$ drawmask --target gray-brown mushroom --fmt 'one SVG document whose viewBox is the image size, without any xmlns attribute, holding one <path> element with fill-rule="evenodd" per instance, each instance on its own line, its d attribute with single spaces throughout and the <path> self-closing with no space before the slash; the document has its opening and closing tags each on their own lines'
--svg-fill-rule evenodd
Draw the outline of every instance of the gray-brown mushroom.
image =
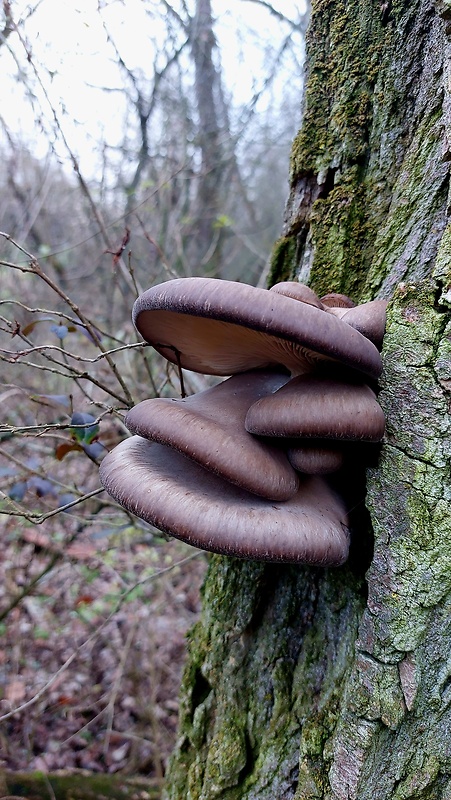
<svg viewBox="0 0 451 800">
<path fill-rule="evenodd" d="M 259 399 L 279 389 L 289 379 L 287 374 L 257 371 L 236 375 L 214 387 L 184 399 L 157 398 L 145 400 L 133 408 L 126 417 L 125 423 L 131 432 L 176 449 L 214 473 L 256 495 L 275 500 L 283 501 L 294 495 L 298 487 L 298 478 L 285 453 L 279 448 L 253 436 L 245 430 L 244 421 L 249 407 Z"/>
<path fill-rule="evenodd" d="M 341 293 L 331 292 L 319 298 L 324 308 L 340 308 L 347 309 L 352 308 L 356 306 L 355 302 L 350 298 L 348 296 Z"/>
<path fill-rule="evenodd" d="M 261 436 L 313 438 L 374 442 L 380 441 L 384 435 L 385 420 L 383 412 L 373 391 L 366 385 L 350 379 L 346 381 L 322 376 L 305 375 L 294 378 L 272 395 L 261 399 L 251 406 L 246 416 L 246 429 L 250 432 Z"/>
<path fill-rule="evenodd" d="M 204 278 L 181 278 L 153 287 L 142 294 L 134 304 L 133 320 L 140 335 L 170 361 L 180 367 L 207 374 L 229 375 L 255 368 L 265 368 L 283 365 L 293 374 L 302 374 L 320 363 L 339 362 L 375 378 L 379 376 L 382 366 L 377 348 L 361 334 L 340 320 L 316 307 L 281 294 L 234 282 Z"/>
<path fill-rule="evenodd" d="M 343 448 L 340 444 L 334 446 L 331 442 L 326 442 L 319 440 L 302 440 L 297 444 L 291 443 L 287 450 L 287 457 L 293 468 L 300 472 L 312 475 L 321 475 L 330 474 L 335 472 L 342 468 L 345 460 L 345 454 Z"/>
<path fill-rule="evenodd" d="M 357 330 L 376 345 L 379 350 L 382 348 L 383 338 L 385 332 L 387 301 L 383 300 L 375 300 L 352 307 L 336 306 L 328 307 L 326 310 Z"/>
<path fill-rule="evenodd" d="M 375 342 L 380 348 L 385 321 L 385 305 L 366 304 L 356 307 L 348 297 L 332 294 L 319 299 L 309 288 L 295 282 L 284 282 L 267 291 L 242 284 L 203 278 L 187 278 L 170 281 L 146 291 L 135 303 L 132 320 L 143 338 L 177 367 L 215 375 L 234 375 L 217 387 L 181 400 L 159 398 L 143 401 L 128 413 L 126 422 L 134 436 L 119 445 L 102 462 L 100 473 L 105 488 L 125 508 L 163 531 L 203 549 L 244 558 L 322 565 L 339 565 L 347 559 L 349 532 L 345 505 L 321 475 L 339 469 L 344 459 L 345 442 L 375 442 L 383 438 L 385 418 L 374 393 L 357 373 L 377 379 L 383 366 Z M 290 380 L 280 367 L 296 376 Z"/>
<path fill-rule="evenodd" d="M 309 304 L 324 311 L 324 307 L 316 293 L 309 287 L 297 281 L 285 281 L 274 284 L 270 289 L 270 291 L 290 297 L 301 302 Z"/>
<path fill-rule="evenodd" d="M 265 500 L 240 489 L 201 467 L 171 448 L 134 436 L 124 441 L 106 456 L 100 468 L 101 481 L 111 496 L 131 512 L 169 534 L 199 548 L 242 558 L 281 562 L 302 563 L 324 566 L 341 564 L 348 558 L 349 534 L 346 510 L 342 501 L 322 478 L 306 477 L 293 497 L 283 503 Z"/>
</svg>

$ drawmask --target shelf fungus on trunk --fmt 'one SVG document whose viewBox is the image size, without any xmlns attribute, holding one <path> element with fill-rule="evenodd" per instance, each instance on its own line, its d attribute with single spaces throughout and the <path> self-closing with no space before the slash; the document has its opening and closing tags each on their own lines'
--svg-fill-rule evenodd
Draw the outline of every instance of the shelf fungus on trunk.
<svg viewBox="0 0 451 800">
<path fill-rule="evenodd" d="M 169 534 L 201 549 L 247 559 L 322 565 L 340 565 L 347 559 L 349 536 L 345 505 L 322 478 L 305 476 L 294 496 L 284 502 L 265 500 L 231 484 L 169 447 L 134 436 L 120 443 L 101 463 L 101 479 L 108 492 L 128 510 Z"/>
<path fill-rule="evenodd" d="M 385 330 L 386 318 L 387 301 L 383 300 L 374 300 L 354 307 L 336 306 L 331 305 L 326 308 L 327 311 L 357 330 L 376 345 L 379 350 L 382 348 L 383 339 Z"/>
<path fill-rule="evenodd" d="M 176 366 L 211 375 L 233 375 L 215 387 L 183 399 L 156 398 L 145 400 L 129 411 L 125 424 L 134 435 L 120 444 L 101 463 L 100 478 L 107 491 L 128 510 L 167 533 L 203 549 L 243 558 L 320 565 L 341 565 L 347 558 L 350 536 L 345 504 L 324 477 L 346 465 L 346 451 L 359 443 L 380 441 L 384 431 L 384 417 L 372 388 L 383 367 L 379 351 L 385 323 L 385 304 L 356 306 L 345 296 L 332 294 L 320 299 L 310 288 L 290 281 L 275 286 L 270 291 L 232 282 L 203 278 L 175 279 L 145 291 L 134 304 L 133 320 L 142 337 Z"/>
<path fill-rule="evenodd" d="M 206 374 L 219 375 L 231 375 L 251 369 L 284 366 L 293 374 L 308 372 L 325 361 L 342 363 L 375 379 L 379 377 L 382 367 L 380 355 L 376 347 L 363 335 L 331 314 L 325 313 L 322 309 L 280 293 L 225 280 L 192 277 L 172 280 L 147 290 L 136 300 L 133 310 L 133 321 L 141 336 L 170 361 L 181 367 Z"/>
<path fill-rule="evenodd" d="M 250 407 L 245 420 L 245 428 L 256 436 L 285 438 L 288 457 L 292 465 L 298 470 L 312 474 L 325 474 L 333 472 L 342 467 L 345 459 L 345 451 L 340 445 L 342 441 L 375 443 L 382 440 L 385 428 L 385 417 L 372 389 L 354 376 L 348 376 L 348 380 L 311 374 L 295 377 L 269 396 L 258 400 Z M 348 448 L 347 452 L 352 455 L 352 451 Z"/>
<path fill-rule="evenodd" d="M 355 379 L 343 380 L 310 374 L 293 378 L 269 396 L 261 398 L 251 405 L 245 419 L 245 427 L 248 432 L 262 436 L 271 437 L 312 438 L 372 442 L 379 442 L 384 435 L 385 417 L 373 391 L 368 385 Z"/>
<path fill-rule="evenodd" d="M 299 485 L 299 479 L 282 449 L 248 433 L 244 423 L 247 411 L 253 403 L 280 388 L 288 379 L 288 375 L 282 373 L 257 371 L 244 373 L 234 376 L 212 388 L 183 399 L 154 398 L 142 401 L 129 412 L 125 420 L 126 427 L 133 433 L 176 449 L 202 466 L 243 489 L 271 500 L 285 501 L 294 495 Z"/>
</svg>

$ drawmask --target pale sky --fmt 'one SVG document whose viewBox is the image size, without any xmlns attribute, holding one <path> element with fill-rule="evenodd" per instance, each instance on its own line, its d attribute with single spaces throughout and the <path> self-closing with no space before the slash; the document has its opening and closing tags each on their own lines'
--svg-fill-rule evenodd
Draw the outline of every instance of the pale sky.
<svg viewBox="0 0 451 800">
<path fill-rule="evenodd" d="M 165 27 L 145 14 L 146 4 L 139 0 L 41 0 L 38 7 L 21 29 L 23 38 L 48 95 L 62 122 L 68 141 L 81 160 L 82 166 L 88 173 L 96 168 L 95 145 L 105 138 L 114 145 L 121 140 L 125 106 L 122 94 L 113 90 L 121 85 L 112 50 L 107 44 L 102 18 L 115 38 L 125 62 L 132 69 L 146 69 L 146 65 L 153 62 L 155 49 L 164 39 Z M 215 30 L 220 47 L 226 86 L 235 106 L 247 103 L 261 84 L 270 43 L 282 42 L 289 28 L 281 28 L 267 11 L 255 3 L 244 0 L 213 0 L 213 12 L 217 21 Z M 51 111 L 17 37 L 14 33 L 5 46 L 0 48 L 0 71 L 2 87 L 2 116 L 12 132 L 33 143 L 34 153 L 40 157 L 46 148 Z M 296 21 L 304 8 L 304 0 L 272 0 L 275 8 Z M 23 85 L 16 77 L 23 69 L 38 103 L 31 104 Z M 12 10 L 16 21 L 33 4 L 12 1 Z M 36 117 L 40 118 L 47 134 L 40 139 L 35 122 Z M 281 88 L 287 76 L 282 73 L 279 79 Z M 300 62 L 302 43 L 298 34 Z M 53 73 L 51 80 L 46 70 Z M 102 91 L 105 86 L 112 91 Z"/>
</svg>

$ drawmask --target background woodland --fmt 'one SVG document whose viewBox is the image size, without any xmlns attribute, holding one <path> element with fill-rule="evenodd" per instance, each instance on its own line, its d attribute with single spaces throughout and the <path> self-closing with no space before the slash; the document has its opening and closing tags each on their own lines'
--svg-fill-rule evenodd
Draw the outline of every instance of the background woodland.
<svg viewBox="0 0 451 800">
<path fill-rule="evenodd" d="M 65 4 L 64 15 L 48 0 L 27 4 L 4 0 L 0 23 L 0 70 L 4 78 L 4 103 L 0 111 L 0 354 L 1 365 L 0 500 L 2 544 L 0 594 L 0 736 L 3 767 L 17 770 L 74 768 L 147 775 L 160 782 L 175 736 L 178 688 L 186 631 L 197 616 L 206 556 L 171 541 L 121 510 L 100 489 L 96 471 L 103 455 L 127 434 L 122 421 L 127 409 L 143 398 L 179 394 L 178 376 L 137 339 L 129 317 L 134 299 L 144 288 L 175 276 L 206 275 L 265 285 L 272 243 L 280 232 L 286 195 L 290 143 L 300 123 L 306 9 L 293 3 L 237 2 L 235 11 L 201 0 L 194 2 L 141 2 L 138 14 L 134 3 Z M 91 68 L 85 94 L 76 98 L 66 60 L 74 71 Z M 207 387 L 203 376 L 187 376 L 190 392 Z M 74 28 L 65 53 L 62 22 Z M 215 30 L 219 20 L 222 26 L 222 50 Z M 239 88 L 246 73 L 247 97 Z"/>
</svg>

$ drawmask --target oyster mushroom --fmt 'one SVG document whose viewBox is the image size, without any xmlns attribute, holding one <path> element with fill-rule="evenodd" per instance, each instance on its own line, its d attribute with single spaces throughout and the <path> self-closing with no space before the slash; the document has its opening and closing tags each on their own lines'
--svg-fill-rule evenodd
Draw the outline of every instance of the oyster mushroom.
<svg viewBox="0 0 451 800">
<path fill-rule="evenodd" d="M 338 308 L 347 309 L 355 307 L 356 305 L 354 301 L 346 295 L 340 293 L 332 292 L 321 297 L 320 301 L 324 307 L 329 308 Z"/>
<path fill-rule="evenodd" d="M 270 291 L 290 297 L 318 308 L 324 311 L 324 306 L 314 291 L 309 287 L 297 281 L 285 281 L 273 285 L 270 289 Z"/>
<path fill-rule="evenodd" d="M 340 444 L 334 446 L 332 443 L 319 440 L 303 440 L 298 444 L 291 443 L 286 452 L 289 461 L 294 469 L 300 472 L 312 475 L 317 475 L 330 474 L 336 472 L 343 466 L 345 459 L 345 454 L 343 448 Z"/>
<path fill-rule="evenodd" d="M 134 304 L 133 321 L 141 336 L 170 361 L 188 369 L 206 374 L 229 375 L 255 368 L 265 368 L 283 365 L 293 374 L 301 374 L 324 362 L 339 362 L 377 379 L 383 367 L 376 347 L 358 332 L 338 319 L 307 303 L 300 303 L 292 298 L 278 293 L 234 282 L 205 278 L 181 278 L 155 286 L 143 293 Z"/>
<path fill-rule="evenodd" d="M 379 350 L 382 348 L 383 338 L 385 332 L 387 301 L 383 300 L 375 300 L 352 307 L 336 306 L 327 307 L 326 310 L 357 330 L 376 345 Z"/>
<path fill-rule="evenodd" d="M 380 441 L 383 437 L 385 425 L 385 417 L 373 391 L 366 384 L 358 382 L 354 379 L 346 381 L 331 377 L 304 375 L 292 379 L 273 394 L 259 400 L 250 407 L 245 420 L 246 430 L 259 436 L 312 438 L 374 442 Z"/>
<path fill-rule="evenodd" d="M 330 488 L 323 478 L 307 477 L 302 481 L 295 495 L 283 503 L 266 500 L 255 496 L 223 480 L 171 448 L 134 436 L 124 441 L 106 456 L 100 467 L 100 478 L 107 491 L 128 510 L 161 530 L 194 546 L 205 550 L 242 558 L 279 562 L 301 563 L 321 566 L 342 564 L 348 556 L 349 534 L 346 510 L 343 502 Z"/>
<path fill-rule="evenodd" d="M 287 374 L 257 371 L 236 375 L 214 387 L 184 399 L 157 398 L 145 400 L 133 408 L 126 417 L 125 423 L 131 432 L 176 449 L 205 468 L 256 495 L 279 501 L 286 500 L 296 492 L 299 481 L 284 452 L 279 448 L 253 436 L 245 430 L 244 421 L 249 407 L 259 399 L 277 390 L 289 379 Z"/>
</svg>

